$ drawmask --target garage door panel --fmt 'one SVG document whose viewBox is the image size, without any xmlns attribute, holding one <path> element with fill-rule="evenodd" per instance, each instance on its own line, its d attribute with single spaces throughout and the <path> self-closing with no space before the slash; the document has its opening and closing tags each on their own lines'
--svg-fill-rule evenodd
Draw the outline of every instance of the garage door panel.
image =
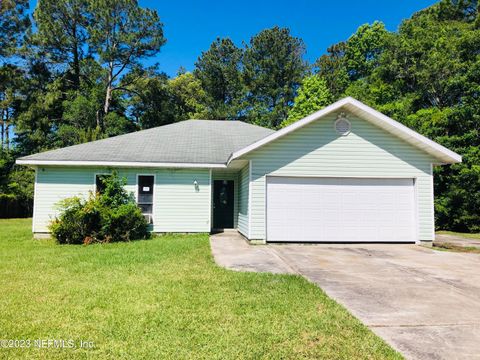
<svg viewBox="0 0 480 360">
<path fill-rule="evenodd" d="M 396 223 L 400 225 L 406 223 L 408 223 L 412 215 L 410 210 L 406 209 L 396 209 L 396 217 L 392 219 L 396 222 L 394 223 Z"/>
<path fill-rule="evenodd" d="M 307 242 L 352 241 L 415 241 L 414 200 L 414 179 L 365 179 L 343 178 L 313 178 L 267 177 L 267 241 L 303 241 Z"/>
</svg>

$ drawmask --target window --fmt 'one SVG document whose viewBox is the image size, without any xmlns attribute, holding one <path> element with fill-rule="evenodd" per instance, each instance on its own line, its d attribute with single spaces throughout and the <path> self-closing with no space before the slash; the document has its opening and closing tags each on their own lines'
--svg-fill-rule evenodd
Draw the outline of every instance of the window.
<svg viewBox="0 0 480 360">
<path fill-rule="evenodd" d="M 349 121 L 345 118 L 341 117 L 335 121 L 335 129 L 337 133 L 343 136 L 345 136 L 349 134 L 350 133 L 351 125 Z"/>
<path fill-rule="evenodd" d="M 102 194 L 104 192 L 105 188 L 104 179 L 109 177 L 112 175 L 108 174 L 96 174 L 95 177 L 95 192 Z"/>
<path fill-rule="evenodd" d="M 138 175 L 137 186 L 138 186 L 137 193 L 138 197 L 137 198 L 137 202 L 142 211 L 143 215 L 153 215 L 153 201 L 154 179 L 154 175 Z"/>
</svg>

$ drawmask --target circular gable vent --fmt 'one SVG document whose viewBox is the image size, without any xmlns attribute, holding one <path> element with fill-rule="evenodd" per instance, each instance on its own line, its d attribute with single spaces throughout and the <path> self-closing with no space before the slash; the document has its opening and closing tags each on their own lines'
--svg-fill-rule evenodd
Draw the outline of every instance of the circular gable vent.
<svg viewBox="0 0 480 360">
<path fill-rule="evenodd" d="M 351 129 L 351 125 L 349 121 L 346 119 L 344 114 L 341 114 L 335 122 L 335 129 L 337 133 L 343 136 L 345 136 L 349 134 Z"/>
</svg>

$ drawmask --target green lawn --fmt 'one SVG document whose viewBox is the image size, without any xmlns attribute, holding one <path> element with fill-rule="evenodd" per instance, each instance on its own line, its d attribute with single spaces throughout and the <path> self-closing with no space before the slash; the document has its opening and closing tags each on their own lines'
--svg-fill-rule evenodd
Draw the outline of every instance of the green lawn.
<svg viewBox="0 0 480 360">
<path fill-rule="evenodd" d="M 391 348 L 315 286 L 296 276 L 233 272 L 217 267 L 212 260 L 207 235 L 171 235 L 144 241 L 89 246 L 57 245 L 52 240 L 32 240 L 29 219 L 11 220 L 0 220 L 0 339 L 73 339 L 78 347 L 79 340 L 94 341 L 94 349 L 66 349 L 44 348 L 10 349 L 0 348 L 0 358 L 69 358 L 228 359 L 289 358 L 368 359 L 401 358 Z"/>
<path fill-rule="evenodd" d="M 480 239 L 480 233 L 462 233 L 450 231 L 437 231 L 436 234 L 440 234 L 456 236 L 471 239 Z"/>
<path fill-rule="evenodd" d="M 477 247 L 475 247 L 461 246 L 449 243 L 442 243 L 440 244 L 434 244 L 432 248 L 432 249 L 436 250 L 445 251 L 459 252 L 464 253 L 473 253 L 480 254 L 480 249 Z"/>
</svg>

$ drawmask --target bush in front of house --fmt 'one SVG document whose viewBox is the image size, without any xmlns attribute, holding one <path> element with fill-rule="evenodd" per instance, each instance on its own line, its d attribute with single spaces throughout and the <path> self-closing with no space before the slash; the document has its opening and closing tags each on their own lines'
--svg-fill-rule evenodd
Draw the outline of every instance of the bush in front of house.
<svg viewBox="0 0 480 360">
<path fill-rule="evenodd" d="M 101 193 L 90 193 L 87 200 L 77 196 L 61 201 L 58 206 L 60 211 L 58 216 L 51 222 L 49 227 L 53 237 L 61 244 L 87 244 L 97 242 L 108 242 L 129 241 L 135 239 L 143 239 L 149 237 L 148 224 L 136 203 L 133 194 L 128 192 L 124 189 L 125 179 L 120 179 L 116 173 L 102 178 L 104 189 Z"/>
</svg>

